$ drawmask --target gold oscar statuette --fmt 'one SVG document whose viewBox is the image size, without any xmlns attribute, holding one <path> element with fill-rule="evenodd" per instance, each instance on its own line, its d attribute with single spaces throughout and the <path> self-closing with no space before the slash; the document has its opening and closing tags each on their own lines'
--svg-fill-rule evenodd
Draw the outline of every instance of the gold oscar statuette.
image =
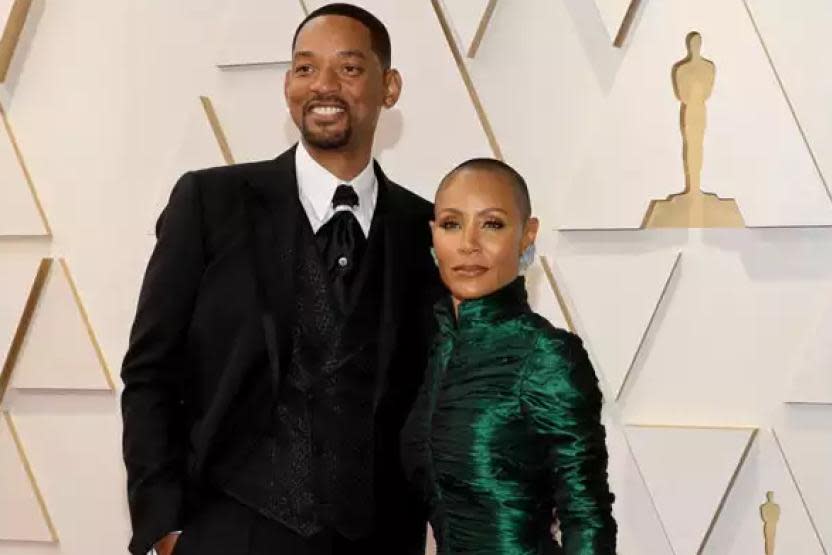
<svg viewBox="0 0 832 555">
<path fill-rule="evenodd" d="M 780 517 L 780 506 L 774 502 L 774 492 L 768 491 L 766 495 L 767 501 L 760 506 L 761 517 L 764 523 L 765 551 L 765 555 L 774 555 L 775 551 L 775 539 L 777 524 Z"/>
<path fill-rule="evenodd" d="M 701 175 L 703 163 L 703 151 L 706 123 L 706 103 L 714 87 L 716 69 L 714 63 L 701 55 L 702 37 L 698 32 L 690 32 L 686 40 L 688 55 L 674 65 L 671 73 L 674 92 L 681 104 L 680 123 L 683 141 L 683 157 L 686 180 L 684 192 L 668 196 L 667 200 L 652 200 L 645 216 L 642 227 L 649 228 L 730 227 L 744 227 L 744 221 L 735 200 L 723 199 L 712 193 L 706 193 L 701 190 Z"/>
</svg>

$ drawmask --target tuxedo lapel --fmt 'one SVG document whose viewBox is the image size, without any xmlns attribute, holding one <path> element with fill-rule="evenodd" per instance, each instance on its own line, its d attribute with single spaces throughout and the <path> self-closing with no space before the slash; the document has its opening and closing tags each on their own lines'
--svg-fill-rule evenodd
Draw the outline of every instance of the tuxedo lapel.
<svg viewBox="0 0 832 555">
<path fill-rule="evenodd" d="M 287 337 L 290 326 L 292 299 L 295 295 L 294 272 L 298 229 L 303 222 L 299 220 L 300 207 L 295 166 L 295 146 L 279 156 L 270 168 L 249 179 L 246 202 L 250 227 L 252 262 L 255 270 L 257 293 L 262 310 L 261 314 L 272 377 L 272 387 L 276 395 L 280 379 L 280 361 L 284 360 L 289 344 Z"/>
</svg>

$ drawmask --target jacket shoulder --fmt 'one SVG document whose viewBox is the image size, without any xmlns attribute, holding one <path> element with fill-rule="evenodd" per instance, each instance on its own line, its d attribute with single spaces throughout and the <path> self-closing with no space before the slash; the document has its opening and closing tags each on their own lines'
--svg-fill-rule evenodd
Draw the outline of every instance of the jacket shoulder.
<svg viewBox="0 0 832 555">
<path fill-rule="evenodd" d="M 388 179 L 387 182 L 389 186 L 390 195 L 394 201 L 393 205 L 399 211 L 411 214 L 422 219 L 432 219 L 433 215 L 433 203 L 404 187 Z"/>
</svg>

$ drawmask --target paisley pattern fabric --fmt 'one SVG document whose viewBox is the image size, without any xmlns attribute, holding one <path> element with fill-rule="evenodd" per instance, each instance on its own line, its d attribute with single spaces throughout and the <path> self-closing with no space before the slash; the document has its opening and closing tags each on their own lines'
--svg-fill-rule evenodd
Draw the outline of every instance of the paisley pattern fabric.
<svg viewBox="0 0 832 555">
<path fill-rule="evenodd" d="M 613 496 L 608 488 L 605 431 L 600 421 L 602 400 L 595 375 L 579 337 L 552 326 L 528 307 L 523 277 L 485 298 L 460 303 L 457 318 L 448 299 L 434 307 L 439 330 L 434 342 L 425 382 L 403 432 L 403 454 L 408 477 L 424 496 L 440 554 L 493 555 L 541 555 L 561 552 L 550 537 L 554 509 L 560 522 L 562 553 L 573 555 L 614 555 L 617 527 L 612 515 Z"/>
</svg>

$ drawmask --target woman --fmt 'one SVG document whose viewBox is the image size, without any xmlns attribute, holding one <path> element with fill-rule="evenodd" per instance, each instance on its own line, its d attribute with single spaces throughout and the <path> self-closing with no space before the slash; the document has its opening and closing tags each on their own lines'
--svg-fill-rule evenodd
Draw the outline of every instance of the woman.
<svg viewBox="0 0 832 555">
<path fill-rule="evenodd" d="M 531 217 L 528 190 L 522 177 L 508 165 L 493 159 L 473 159 L 455 168 L 443 181 L 436 195 L 435 220 L 431 225 L 437 266 L 451 297 L 434 308 L 439 328 L 424 384 L 403 432 L 403 454 L 409 479 L 423 492 L 440 554 L 493 555 L 530 555 L 560 553 L 550 534 L 555 509 L 559 520 L 563 553 L 571 555 L 615 554 L 616 527 L 611 508 L 613 497 L 607 484 L 605 430 L 600 422 L 601 396 L 593 370 L 578 336 L 554 327 L 528 307 L 521 267 L 530 264 L 539 223 Z"/>
</svg>

